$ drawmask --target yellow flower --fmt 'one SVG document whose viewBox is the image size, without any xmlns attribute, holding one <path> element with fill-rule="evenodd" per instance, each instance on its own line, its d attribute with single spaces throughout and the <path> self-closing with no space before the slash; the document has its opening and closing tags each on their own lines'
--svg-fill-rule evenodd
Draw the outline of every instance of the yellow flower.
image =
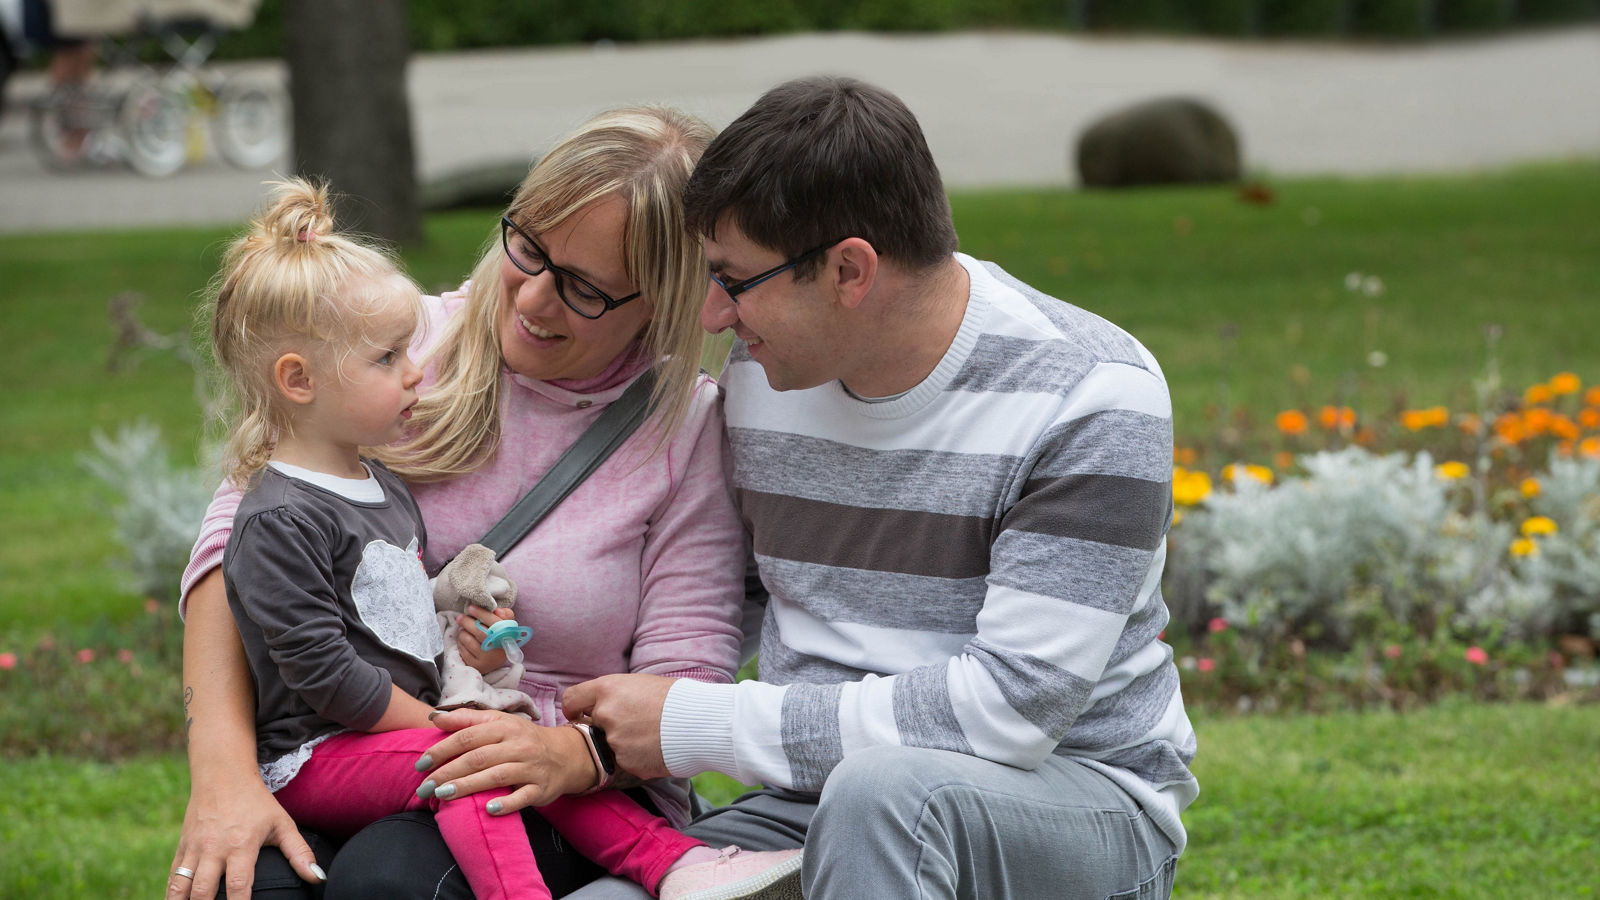
<svg viewBox="0 0 1600 900">
<path fill-rule="evenodd" d="M 1524 557 L 1537 555 L 1539 551 L 1537 544 L 1529 538 L 1517 538 L 1510 543 L 1509 551 L 1513 556 Z"/>
<path fill-rule="evenodd" d="M 1252 464 L 1244 467 L 1247 474 L 1263 484 L 1269 485 L 1273 483 L 1274 475 L 1271 469 L 1265 466 Z"/>
<path fill-rule="evenodd" d="M 1179 505 L 1191 506 L 1202 502 L 1212 491 L 1211 478 L 1204 472 L 1187 470 L 1180 467 L 1174 469 L 1172 489 L 1174 502 Z"/>
<path fill-rule="evenodd" d="M 1557 524 L 1547 516 L 1533 516 L 1524 520 L 1520 527 L 1521 534 L 1525 537 L 1530 537 L 1554 534 L 1558 531 Z"/>
<path fill-rule="evenodd" d="M 1535 478 L 1530 477 L 1522 480 L 1519 484 L 1519 491 L 1523 497 L 1528 498 L 1537 497 L 1541 490 L 1541 483 Z"/>
<path fill-rule="evenodd" d="M 1548 384 L 1549 389 L 1553 395 L 1576 394 L 1581 388 L 1581 381 L 1575 373 L 1569 372 L 1562 372 L 1552 377 Z"/>
<path fill-rule="evenodd" d="M 1174 509 L 1172 519 L 1171 526 L 1176 527 L 1181 522 L 1182 516 L 1182 511 L 1179 509 Z"/>
<path fill-rule="evenodd" d="M 1441 478 L 1452 481 L 1467 477 L 1470 473 L 1470 469 L 1466 463 L 1458 461 L 1449 461 L 1438 464 L 1435 468 L 1436 474 Z"/>
</svg>

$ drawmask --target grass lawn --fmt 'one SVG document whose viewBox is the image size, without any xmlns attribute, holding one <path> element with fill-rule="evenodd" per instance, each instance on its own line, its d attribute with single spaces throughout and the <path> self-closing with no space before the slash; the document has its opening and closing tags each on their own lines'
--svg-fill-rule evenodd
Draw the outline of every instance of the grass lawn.
<svg viewBox="0 0 1600 900">
<path fill-rule="evenodd" d="M 1594 736 L 1600 733 L 1600 707 L 1488 706 L 1452 704 L 1403 715 L 1372 714 L 1196 720 L 1201 746 L 1196 768 L 1203 794 L 1186 816 L 1191 844 L 1179 868 L 1176 898 L 1479 898 L 1596 896 L 1594 836 L 1600 833 L 1600 771 L 1593 763 Z M 0 795 L 0 897 L 54 898 L 159 896 L 182 814 L 188 775 L 180 758 L 142 757 L 114 766 L 89 761 L 45 758 L 8 761 L 10 788 Z"/>
</svg>

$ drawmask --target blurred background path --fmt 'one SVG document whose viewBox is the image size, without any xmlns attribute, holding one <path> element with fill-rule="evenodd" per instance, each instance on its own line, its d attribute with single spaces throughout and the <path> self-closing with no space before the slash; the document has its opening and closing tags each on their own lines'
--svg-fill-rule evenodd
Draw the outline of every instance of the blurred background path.
<svg viewBox="0 0 1600 900">
<path fill-rule="evenodd" d="M 1562 157 L 1600 158 L 1600 28 L 1583 27 L 1481 40 L 1389 45 L 1266 43 L 1153 38 L 1127 39 L 1018 33 L 931 35 L 810 34 L 737 41 L 503 50 L 412 57 L 409 76 L 419 175 L 424 183 L 474 168 L 530 160 L 557 137 L 602 107 L 641 101 L 669 102 L 724 126 L 767 88 L 789 77 L 824 72 L 857 76 L 896 91 L 919 116 L 950 188 L 1075 184 L 1071 153 L 1077 134 L 1098 115 L 1161 94 L 1187 94 L 1208 100 L 1233 122 L 1241 136 L 1246 169 L 1252 175 L 1393 173 L 1467 170 Z M 38 73 L 13 78 L 0 131 L 0 232 L 239 222 L 256 206 L 267 171 L 239 171 L 212 157 L 165 179 L 148 179 L 121 168 L 58 174 L 43 168 L 27 146 L 26 102 L 43 88 Z"/>
</svg>

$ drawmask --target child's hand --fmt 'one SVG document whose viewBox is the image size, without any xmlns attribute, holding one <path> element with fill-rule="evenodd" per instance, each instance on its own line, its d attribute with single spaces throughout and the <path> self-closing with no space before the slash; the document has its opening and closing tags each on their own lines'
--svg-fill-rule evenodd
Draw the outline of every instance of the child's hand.
<svg viewBox="0 0 1600 900">
<path fill-rule="evenodd" d="M 457 622 L 460 627 L 458 635 L 458 647 L 464 662 L 484 675 L 509 665 L 504 649 L 483 650 L 481 646 L 485 633 L 474 624 L 481 621 L 486 628 L 500 620 L 510 619 L 514 616 L 510 609 L 503 608 L 491 611 L 470 605 L 465 614 L 458 616 Z"/>
</svg>

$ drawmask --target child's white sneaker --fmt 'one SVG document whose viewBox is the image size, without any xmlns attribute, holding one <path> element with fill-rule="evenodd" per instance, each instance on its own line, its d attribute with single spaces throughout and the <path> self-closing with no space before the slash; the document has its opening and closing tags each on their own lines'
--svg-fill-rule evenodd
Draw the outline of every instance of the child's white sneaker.
<svg viewBox="0 0 1600 900">
<path fill-rule="evenodd" d="M 759 852 L 742 850 L 735 845 L 723 849 L 717 859 L 682 867 L 668 873 L 659 885 L 659 900 L 736 900 L 741 897 L 750 900 L 802 900 L 800 886 L 801 850 Z"/>
</svg>

